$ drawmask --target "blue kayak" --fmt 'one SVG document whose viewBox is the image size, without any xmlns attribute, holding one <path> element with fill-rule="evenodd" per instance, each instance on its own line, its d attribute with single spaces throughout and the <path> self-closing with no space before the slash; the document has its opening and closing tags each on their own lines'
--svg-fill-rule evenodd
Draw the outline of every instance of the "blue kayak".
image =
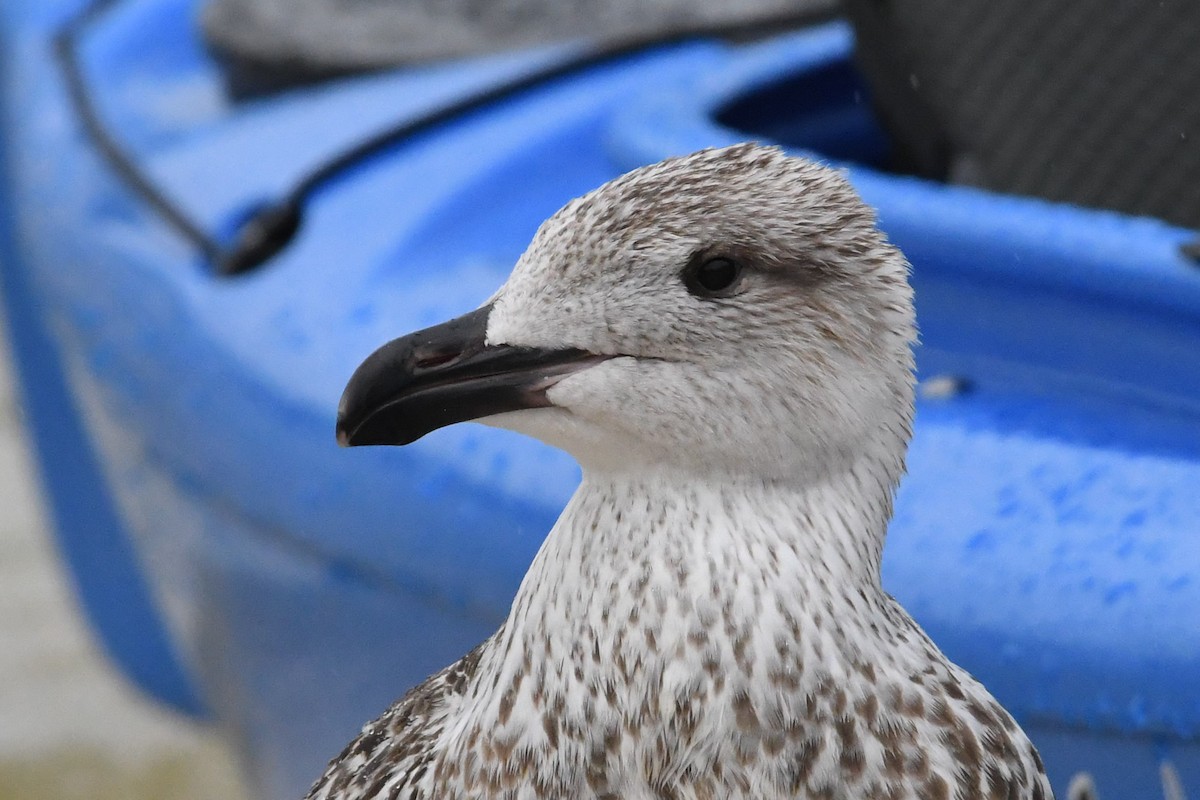
<svg viewBox="0 0 1200 800">
<path fill-rule="evenodd" d="M 59 541 L 90 619 L 114 659 L 144 691 L 188 713 L 214 717 L 231 735 L 261 798 L 297 798 L 347 739 L 408 687 L 463 654 L 495 629 L 534 553 L 579 479 L 567 456 L 517 435 L 473 425 L 451 426 L 404 448 L 338 450 L 333 433 L 338 396 L 355 366 L 381 342 L 476 308 L 504 279 L 541 221 L 568 200 L 631 168 L 676 154 L 753 138 L 841 164 L 912 263 L 922 337 L 917 429 L 885 556 L 884 583 L 950 656 L 980 678 L 1028 729 L 1060 795 L 1075 772 L 1092 772 L 1105 800 L 1157 797 L 1164 760 L 1194 794 L 1200 790 L 1200 268 L 1187 252 L 1193 234 L 1161 222 L 922 181 L 883 172 L 888 147 L 850 62 L 851 36 L 836 24 L 747 44 L 687 39 L 590 60 L 568 45 L 385 72 L 239 103 L 225 97 L 220 72 L 196 38 L 193 2 L 137 0 L 112 5 L 73 40 L 78 83 L 63 71 L 62 32 L 84 6 L 65 0 L 34 4 L 4 3 L 0 269 L 22 392 Z M 134 184 L 144 179 L 205 239 L 233 249 L 253 222 L 332 159 L 409 121 L 422 123 L 316 181 L 279 244 L 240 275 L 223 275 L 219 261 Z M 132 180 L 92 134 L 99 123 L 138 173 Z"/>
</svg>

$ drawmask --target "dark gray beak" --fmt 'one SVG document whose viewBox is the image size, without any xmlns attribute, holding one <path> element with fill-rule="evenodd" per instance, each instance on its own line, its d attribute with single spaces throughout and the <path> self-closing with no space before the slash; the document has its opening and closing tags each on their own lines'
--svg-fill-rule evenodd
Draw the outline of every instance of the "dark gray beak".
<svg viewBox="0 0 1200 800">
<path fill-rule="evenodd" d="M 340 446 L 409 444 L 432 431 L 451 424 L 505 412 L 550 406 L 544 393 L 557 379 L 606 359 L 578 349 L 551 350 L 484 344 L 490 305 L 440 325 L 409 334 L 379 348 L 361 364 L 350 379 L 339 404 L 336 433 Z"/>
</svg>

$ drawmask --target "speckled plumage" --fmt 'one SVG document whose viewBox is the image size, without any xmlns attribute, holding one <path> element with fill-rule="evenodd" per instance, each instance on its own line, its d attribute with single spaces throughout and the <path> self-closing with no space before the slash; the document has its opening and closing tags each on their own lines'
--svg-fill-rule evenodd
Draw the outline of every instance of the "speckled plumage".
<svg viewBox="0 0 1200 800">
<path fill-rule="evenodd" d="M 635 171 L 570 204 L 545 223 L 494 302 L 488 322 L 488 343 L 577 348 L 614 357 L 559 380 L 547 393 L 553 407 L 498 415 L 487 422 L 527 432 L 569 450 L 584 466 L 583 482 L 536 557 L 500 630 L 469 655 L 408 693 L 335 758 L 309 795 L 313 800 L 372 798 L 679 798 L 896 798 L 1048 798 L 1052 795 L 1033 745 L 985 689 L 944 657 L 879 583 L 880 556 L 911 424 L 913 313 L 905 259 L 877 233 L 872 215 L 838 173 L 772 149 L 747 145 L 695 154 Z M 737 291 L 720 298 L 691 296 L 679 276 L 692 258 L 716 253 L 744 266 Z"/>
</svg>

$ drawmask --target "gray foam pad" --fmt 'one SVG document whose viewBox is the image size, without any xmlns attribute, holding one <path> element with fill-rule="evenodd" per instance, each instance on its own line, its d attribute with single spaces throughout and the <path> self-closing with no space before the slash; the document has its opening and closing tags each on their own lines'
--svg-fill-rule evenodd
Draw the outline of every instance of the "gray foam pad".
<svg viewBox="0 0 1200 800">
<path fill-rule="evenodd" d="M 833 8 L 834 0 L 560 0 L 212 0 L 202 10 L 201 20 L 207 41 L 233 68 L 248 91 L 354 72 L 446 58 L 490 53 L 548 42 L 573 39 L 605 40 L 657 32 L 667 33 L 725 22 L 750 21 L 808 8 Z"/>
</svg>

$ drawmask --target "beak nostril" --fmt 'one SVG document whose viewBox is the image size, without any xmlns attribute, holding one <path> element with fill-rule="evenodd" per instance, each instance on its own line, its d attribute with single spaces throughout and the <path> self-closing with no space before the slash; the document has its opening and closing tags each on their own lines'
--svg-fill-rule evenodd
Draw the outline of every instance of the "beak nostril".
<svg viewBox="0 0 1200 800">
<path fill-rule="evenodd" d="M 431 369 L 449 364 L 459 359 L 462 353 L 453 351 L 430 353 L 423 356 L 416 356 L 414 363 L 414 370 L 426 370 Z"/>
</svg>

